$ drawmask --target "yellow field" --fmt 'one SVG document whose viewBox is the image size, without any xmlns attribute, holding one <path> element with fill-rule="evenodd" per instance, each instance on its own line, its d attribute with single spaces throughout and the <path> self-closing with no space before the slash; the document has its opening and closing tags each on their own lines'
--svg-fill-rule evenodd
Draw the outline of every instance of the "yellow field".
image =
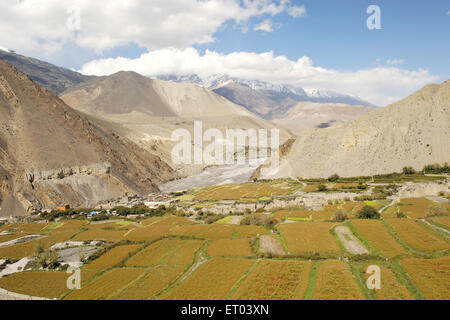
<svg viewBox="0 0 450 320">
<path fill-rule="evenodd" d="M 83 241 L 94 240 L 115 241 L 119 241 L 123 239 L 125 234 L 128 230 L 104 230 L 95 228 L 93 229 L 87 230 L 82 232 L 75 237 L 75 240 Z"/>
<path fill-rule="evenodd" d="M 268 232 L 269 231 L 265 228 L 261 226 L 257 226 L 251 225 L 247 226 L 243 225 L 244 226 L 236 226 L 236 229 L 238 236 L 243 238 L 246 237 L 254 237 L 258 235 L 259 234 L 267 234 Z"/>
<path fill-rule="evenodd" d="M 430 206 L 437 203 L 433 202 L 424 198 L 409 198 L 405 199 L 401 199 L 400 201 L 400 205 L 398 205 L 399 210 L 405 214 L 409 217 L 414 219 L 425 218 L 427 214 L 428 208 Z"/>
<path fill-rule="evenodd" d="M 377 220 L 352 220 L 351 223 L 355 228 L 360 235 L 365 239 L 377 250 L 381 251 L 382 255 L 388 258 L 394 257 L 398 255 L 404 254 L 404 251 L 400 244 L 391 236 L 381 222 Z"/>
<path fill-rule="evenodd" d="M 311 266 L 311 262 L 297 261 L 286 261 L 262 260 L 246 279 L 240 284 L 238 289 L 231 298 L 237 300 L 299 300 L 303 299 L 307 288 Z"/>
<path fill-rule="evenodd" d="M 133 269 L 123 268 L 121 269 L 115 269 L 97 278 L 85 286 L 82 286 L 81 290 L 74 290 L 65 297 L 66 300 L 91 300 L 106 299 L 134 281 L 146 271 L 143 269 Z"/>
<path fill-rule="evenodd" d="M 341 251 L 339 247 L 336 243 L 330 231 L 334 224 L 335 223 L 321 222 L 299 222 L 295 223 L 292 223 L 280 225 L 279 228 L 287 244 L 287 246 L 291 254 L 310 253 L 318 252 L 321 253 L 338 253 Z"/>
<path fill-rule="evenodd" d="M 249 269 L 253 265 L 254 261 L 241 259 L 231 259 L 217 258 L 208 261 L 200 266 L 192 275 L 185 280 L 171 293 L 164 299 L 173 300 L 220 300 L 225 299 L 228 293 L 238 281 Z"/>
<path fill-rule="evenodd" d="M 443 257 L 445 258 L 433 259 L 423 259 L 411 258 L 402 260 L 402 264 L 414 281 L 427 300 L 450 300 L 450 257 Z"/>
<path fill-rule="evenodd" d="M 450 228 L 450 217 L 434 217 L 429 219 L 431 220 L 431 221 L 447 227 L 448 228 Z"/>
<path fill-rule="evenodd" d="M 287 210 L 280 210 L 273 214 L 272 217 L 281 221 L 281 220 L 285 220 L 287 218 L 304 218 L 306 219 L 311 217 L 314 212 L 315 211 L 303 210 L 291 210 L 293 211 Z"/>
<path fill-rule="evenodd" d="M 214 201 L 227 200 L 249 199 L 258 199 L 258 198 L 274 196 L 285 195 L 299 187 L 299 185 L 292 185 L 285 182 L 275 183 L 265 183 L 259 182 L 257 183 L 253 183 L 237 185 L 226 185 L 210 187 L 205 188 L 194 197 L 194 201 Z"/>
<path fill-rule="evenodd" d="M 199 248 L 203 245 L 204 241 L 194 240 L 187 240 L 173 250 L 165 259 L 165 263 L 169 265 L 188 265 L 192 263 L 194 258 L 194 255 Z"/>
<path fill-rule="evenodd" d="M 0 287 L 13 292 L 32 296 L 50 298 L 57 298 L 67 291 L 66 282 L 70 275 L 64 272 L 53 272 L 37 271 L 35 272 L 25 272 L 13 274 L 6 277 L 0 278 Z"/>
<path fill-rule="evenodd" d="M 312 219 L 316 221 L 325 220 L 332 220 L 333 218 L 334 213 L 338 211 L 339 209 L 339 205 L 326 205 L 322 210 L 318 211 L 313 211 L 312 218 Z"/>
<path fill-rule="evenodd" d="M 168 239 L 163 239 L 151 245 L 130 258 L 126 263 L 127 266 L 145 267 L 151 266 L 157 264 L 167 255 L 174 249 L 182 244 L 184 240 L 174 239 L 176 240 Z"/>
<path fill-rule="evenodd" d="M 128 257 L 129 254 L 138 250 L 143 246 L 141 245 L 125 245 L 121 246 L 118 246 L 110 250 L 92 262 L 85 266 L 87 269 L 96 270 L 104 270 L 112 267 L 117 264 L 121 261 Z"/>
<path fill-rule="evenodd" d="M 145 300 L 150 298 L 162 290 L 180 275 L 183 271 L 185 267 L 179 266 L 156 266 L 149 271 L 143 278 L 139 279 L 123 290 L 110 298 L 112 300 Z"/>
<path fill-rule="evenodd" d="M 72 236 L 76 234 L 76 230 L 69 229 L 63 230 L 65 229 L 60 230 L 56 229 L 56 230 L 46 234 L 44 238 L 28 242 L 10 246 L 0 248 L 0 258 L 21 259 L 25 257 L 33 256 L 34 249 L 39 242 L 41 243 L 43 248 L 46 249 L 57 243 L 62 242 L 69 240 Z"/>
<path fill-rule="evenodd" d="M 219 239 L 232 238 L 236 226 L 229 225 L 217 224 L 213 224 L 211 225 L 188 225 L 177 227 L 171 229 L 171 234 L 175 236 L 190 236 L 203 239 Z"/>
<path fill-rule="evenodd" d="M 342 261 L 334 260 L 328 260 L 320 263 L 318 271 L 313 300 L 363 300 L 364 296 L 361 290 L 352 276 L 349 269 Z"/>
<path fill-rule="evenodd" d="M 436 251 L 450 249 L 450 244 L 439 238 L 420 225 L 416 222 L 412 220 L 408 219 L 390 219 L 389 222 L 400 236 L 402 238 L 409 244 L 413 247 L 421 250 L 432 251 Z"/>
<path fill-rule="evenodd" d="M 406 287 L 399 283 L 396 278 L 390 270 L 383 266 L 378 265 L 381 271 L 381 288 L 379 291 L 378 289 L 374 290 L 376 296 L 378 300 L 412 300 L 414 299 L 406 288 Z M 366 264 L 364 270 L 365 271 L 370 264 Z M 366 273 L 366 280 L 369 276 Z"/>
<path fill-rule="evenodd" d="M 251 257 L 252 253 L 250 245 L 250 239 L 243 238 L 245 239 L 223 240 L 217 240 L 212 242 L 208 247 L 206 251 L 209 256 L 214 257 Z"/>
</svg>

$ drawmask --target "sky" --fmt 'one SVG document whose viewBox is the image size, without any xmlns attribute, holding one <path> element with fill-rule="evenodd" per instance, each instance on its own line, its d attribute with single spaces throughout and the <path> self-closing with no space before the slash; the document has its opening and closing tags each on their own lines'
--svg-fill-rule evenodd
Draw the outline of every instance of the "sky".
<svg viewBox="0 0 450 320">
<path fill-rule="evenodd" d="M 0 5 L 0 47 L 11 49 L 22 54 L 40 59 L 87 74 L 108 75 L 118 71 L 131 70 L 150 77 L 165 74 L 196 74 L 205 77 L 216 74 L 224 74 L 245 79 L 268 81 L 277 84 L 289 84 L 310 89 L 314 88 L 354 95 L 381 106 L 394 102 L 430 83 L 440 83 L 450 78 L 450 0 L 413 1 L 409 0 L 165 0 L 1 0 Z M 377 11 L 368 10 L 376 5 Z"/>
</svg>

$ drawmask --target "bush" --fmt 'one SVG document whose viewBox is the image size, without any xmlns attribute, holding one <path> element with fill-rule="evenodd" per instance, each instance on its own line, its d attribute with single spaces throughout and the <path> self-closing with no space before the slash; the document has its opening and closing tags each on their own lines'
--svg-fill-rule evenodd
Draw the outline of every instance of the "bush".
<svg viewBox="0 0 450 320">
<path fill-rule="evenodd" d="M 348 219 L 348 216 L 346 211 L 342 209 L 333 214 L 333 221 L 342 222 Z"/>
<path fill-rule="evenodd" d="M 416 174 L 417 173 L 415 169 L 410 166 L 408 167 L 404 167 L 402 170 L 403 174 L 408 175 Z"/>
<path fill-rule="evenodd" d="M 399 218 L 407 218 L 407 216 L 404 212 L 398 211 L 396 215 L 398 219 Z"/>
<path fill-rule="evenodd" d="M 330 182 L 335 182 L 339 180 L 340 179 L 339 175 L 335 174 L 331 176 L 328 178 L 329 183 Z"/>
<path fill-rule="evenodd" d="M 364 206 L 357 214 L 359 219 L 380 219 L 380 215 L 373 207 L 369 206 Z"/>
<path fill-rule="evenodd" d="M 448 215 L 445 209 L 439 205 L 432 205 L 428 207 L 427 216 L 428 217 L 437 217 L 446 216 Z"/>
<path fill-rule="evenodd" d="M 321 192 L 323 192 L 328 191 L 327 187 L 325 186 L 327 185 L 319 185 L 318 187 L 318 191 Z"/>
</svg>

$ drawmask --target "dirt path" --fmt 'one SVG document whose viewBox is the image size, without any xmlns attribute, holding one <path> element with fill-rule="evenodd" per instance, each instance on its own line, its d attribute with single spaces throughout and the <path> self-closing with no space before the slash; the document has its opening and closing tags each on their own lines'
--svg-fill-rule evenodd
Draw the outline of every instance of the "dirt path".
<svg viewBox="0 0 450 320">
<path fill-rule="evenodd" d="M 420 219 L 419 221 L 423 222 L 431 227 L 439 230 L 447 234 L 448 235 L 450 235 L 450 231 L 446 229 L 433 224 L 429 222 L 424 219 Z"/>
<path fill-rule="evenodd" d="M 352 254 L 366 254 L 370 252 L 359 242 L 359 241 L 352 233 L 349 229 L 348 227 L 343 226 L 339 226 L 335 228 L 335 231 L 339 239 L 346 249 L 348 251 Z"/>
<path fill-rule="evenodd" d="M 284 255 L 285 253 L 283 248 L 279 240 L 269 235 L 264 235 L 260 237 L 260 250 L 262 253 L 278 255 Z"/>
</svg>

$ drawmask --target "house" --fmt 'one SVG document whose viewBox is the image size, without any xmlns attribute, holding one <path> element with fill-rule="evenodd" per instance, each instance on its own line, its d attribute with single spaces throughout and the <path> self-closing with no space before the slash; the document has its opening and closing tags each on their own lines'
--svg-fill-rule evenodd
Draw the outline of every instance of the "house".
<svg viewBox="0 0 450 320">
<path fill-rule="evenodd" d="M 70 209 L 71 208 L 70 205 L 62 205 L 64 206 L 60 206 L 56 207 L 56 210 L 59 211 L 66 211 Z"/>
</svg>

